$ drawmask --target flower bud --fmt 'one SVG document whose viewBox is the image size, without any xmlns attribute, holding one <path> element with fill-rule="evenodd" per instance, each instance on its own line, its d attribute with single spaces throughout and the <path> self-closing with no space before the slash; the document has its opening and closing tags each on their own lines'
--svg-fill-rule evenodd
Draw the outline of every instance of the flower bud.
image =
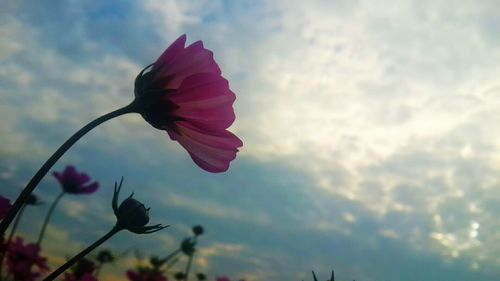
<svg viewBox="0 0 500 281">
<path fill-rule="evenodd" d="M 129 230 L 140 228 L 146 225 L 149 221 L 149 214 L 148 209 L 146 209 L 142 203 L 137 200 L 133 198 L 129 197 L 122 202 L 119 207 L 117 212 L 118 224 L 125 228 Z"/>
<path fill-rule="evenodd" d="M 117 218 L 117 222 L 114 229 L 117 231 L 124 229 L 139 234 L 146 234 L 155 232 L 168 227 L 160 224 L 145 226 L 149 221 L 149 208 L 145 208 L 142 203 L 132 197 L 133 193 L 118 206 L 118 199 L 123 181 L 123 176 L 120 183 L 115 182 L 115 184 L 112 202 L 112 208 L 114 213 Z"/>
<path fill-rule="evenodd" d="M 204 228 L 200 225 L 195 225 L 197 226 L 193 226 L 192 230 L 195 236 L 199 236 L 203 234 L 204 232 Z"/>
<path fill-rule="evenodd" d="M 193 255 L 194 251 L 195 253 L 195 248 L 196 242 L 194 242 L 191 238 L 187 238 L 183 240 L 180 247 L 183 253 L 189 256 Z"/>
</svg>

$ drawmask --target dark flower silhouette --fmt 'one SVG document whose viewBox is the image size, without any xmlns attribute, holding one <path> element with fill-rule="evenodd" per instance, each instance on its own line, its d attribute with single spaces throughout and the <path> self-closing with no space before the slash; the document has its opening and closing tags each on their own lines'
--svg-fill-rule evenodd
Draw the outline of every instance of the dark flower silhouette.
<svg viewBox="0 0 500 281">
<path fill-rule="evenodd" d="M 221 76 L 221 71 L 214 59 L 211 51 L 204 48 L 203 43 L 199 41 L 185 47 L 186 35 L 182 35 L 164 51 L 157 61 L 141 71 L 135 80 L 135 109 L 155 128 L 166 131 L 172 140 L 178 141 L 188 152 L 195 163 L 203 169 L 210 172 L 224 172 L 229 168 L 229 164 L 236 156 L 238 148 L 242 146 L 241 140 L 226 129 L 234 122 L 235 116 L 232 105 L 235 99 L 235 95 L 229 88 L 228 81 Z"/>
<path fill-rule="evenodd" d="M 118 206 L 118 201 L 119 193 L 121 189 L 123 181 L 123 176 L 120 183 L 115 182 L 114 191 L 112 201 L 112 208 L 117 219 L 116 223 L 109 232 L 104 235 L 92 244 L 70 259 L 44 279 L 44 281 L 50 281 L 55 279 L 62 273 L 84 257 L 89 253 L 120 231 L 125 229 L 138 234 L 146 234 L 156 232 L 169 226 L 158 224 L 150 226 L 145 226 L 149 221 L 149 209 L 146 209 L 142 203 L 132 198 L 133 193 Z"/>
<path fill-rule="evenodd" d="M 77 262 L 72 268 L 72 273 L 66 273 L 64 276 L 64 281 L 98 281 L 94 274 L 97 268 L 95 263 L 89 259 L 83 258 Z"/>
<path fill-rule="evenodd" d="M 169 226 L 163 226 L 160 224 L 149 226 L 145 226 L 149 221 L 149 208 L 145 208 L 145 206 L 140 202 L 132 197 L 133 193 L 118 206 L 118 199 L 123 180 L 123 177 L 119 185 L 115 184 L 114 193 L 112 203 L 112 207 L 117 219 L 116 227 L 120 229 L 125 229 L 138 234 L 142 234 L 153 233 Z"/>
<path fill-rule="evenodd" d="M 97 182 L 89 183 L 92 179 L 85 173 L 80 173 L 76 170 L 74 166 L 68 165 L 62 173 L 58 172 L 53 172 L 53 176 L 58 180 L 64 192 L 74 194 L 89 194 L 94 192 L 98 189 L 99 185 Z"/>
<path fill-rule="evenodd" d="M 192 227 L 192 230 L 195 236 L 199 236 L 203 234 L 204 233 L 204 229 L 201 225 L 197 225 Z"/>
</svg>

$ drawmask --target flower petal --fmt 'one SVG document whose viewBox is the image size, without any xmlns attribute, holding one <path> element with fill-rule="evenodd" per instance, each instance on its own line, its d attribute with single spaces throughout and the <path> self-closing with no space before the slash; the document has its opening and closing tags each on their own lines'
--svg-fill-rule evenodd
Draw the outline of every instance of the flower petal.
<svg viewBox="0 0 500 281">
<path fill-rule="evenodd" d="M 183 34 L 170 45 L 162 54 L 153 65 L 153 70 L 157 70 L 160 66 L 164 66 L 168 64 L 177 56 L 184 50 L 184 48 L 186 40 L 186 34 Z"/>
<path fill-rule="evenodd" d="M 159 78 L 173 75 L 172 79 L 168 82 L 167 88 L 172 89 L 177 89 L 181 84 L 184 79 L 194 74 L 206 72 L 221 75 L 221 70 L 213 58 L 213 52 L 204 48 L 202 41 L 197 41 L 185 49 L 167 64 L 163 65 L 162 70 L 156 77 Z"/>
<path fill-rule="evenodd" d="M 79 189 L 78 194 L 88 194 L 93 193 L 99 188 L 99 184 L 96 182 L 93 183 L 87 186 L 81 186 Z"/>
<path fill-rule="evenodd" d="M 196 132 L 190 128 L 188 123 L 176 122 L 177 131 L 168 129 L 167 131 L 171 138 L 178 141 L 180 145 L 186 149 L 195 163 L 204 170 L 216 173 L 226 171 L 229 167 L 229 163 L 235 158 L 238 151 L 237 147 L 241 146 L 241 141 L 236 136 L 229 132 L 225 133 L 219 132 L 219 136 L 213 134 L 213 132 L 206 132 L 200 131 Z M 225 136 L 220 135 L 225 134 Z"/>
<path fill-rule="evenodd" d="M 166 96 L 170 101 L 177 105 L 176 109 L 172 111 L 171 115 L 178 117 L 183 120 L 188 120 L 201 127 L 206 127 L 214 129 L 226 129 L 234 122 L 235 118 L 234 110 L 232 106 L 236 98 L 234 94 L 229 88 L 228 81 L 219 75 L 208 73 L 199 73 L 190 76 L 183 81 L 178 91 Z"/>
</svg>

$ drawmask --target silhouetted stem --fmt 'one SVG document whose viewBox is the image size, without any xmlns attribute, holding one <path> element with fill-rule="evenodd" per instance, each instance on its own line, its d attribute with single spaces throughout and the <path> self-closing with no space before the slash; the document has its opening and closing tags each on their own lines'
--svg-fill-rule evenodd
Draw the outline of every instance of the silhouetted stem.
<svg viewBox="0 0 500 281">
<path fill-rule="evenodd" d="M 65 193 L 63 190 L 56 198 L 52 204 L 47 214 L 38 237 L 37 244 L 35 245 L 40 246 L 42 240 L 44 236 L 47 225 L 50 219 L 55 208 L 59 201 Z"/>
<path fill-rule="evenodd" d="M 6 244 L 10 244 L 11 241 L 17 229 L 20 219 L 22 216 L 24 210 L 26 206 L 24 203 L 20 210 L 17 216 L 16 215 L 16 220 L 15 220 L 12 228 L 8 238 Z"/>
<path fill-rule="evenodd" d="M 194 256 L 194 252 L 190 255 L 189 256 L 188 262 L 187 264 L 184 275 L 185 281 L 189 280 L 188 279 L 189 274 L 192 262 L 193 256 Z M 197 236 L 194 236 L 194 240 L 193 243 L 196 244 Z"/>
<path fill-rule="evenodd" d="M 69 268 L 78 261 L 84 257 L 93 250 L 111 237 L 122 229 L 116 226 L 115 226 L 106 234 L 98 240 L 88 247 L 73 257 L 60 267 L 49 275 L 42 281 L 49 281 L 53 280 L 59 276 L 62 273 Z"/>
<path fill-rule="evenodd" d="M 166 263 L 172 258 L 181 252 L 182 251 L 180 248 L 176 250 L 171 253 L 161 260 L 162 263 Z"/>
<path fill-rule="evenodd" d="M 132 102 L 131 104 L 97 118 L 86 125 L 69 138 L 64 144 L 59 147 L 56 151 L 41 167 L 23 190 L 15 202 L 5 218 L 4 218 L 0 224 L 0 235 L 2 236 L 5 234 L 6 230 L 14 218 L 35 188 L 41 180 L 63 154 L 84 135 L 91 130 L 102 123 L 115 117 L 128 113 L 137 112 L 136 103 Z"/>
</svg>

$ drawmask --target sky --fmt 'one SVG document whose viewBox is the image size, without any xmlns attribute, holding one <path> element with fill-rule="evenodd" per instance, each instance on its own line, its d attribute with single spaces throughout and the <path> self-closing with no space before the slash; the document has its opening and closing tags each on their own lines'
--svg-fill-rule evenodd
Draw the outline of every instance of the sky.
<svg viewBox="0 0 500 281">
<path fill-rule="evenodd" d="M 236 280 L 312 280 L 311 269 L 325 280 L 334 268 L 337 280 L 380 281 L 500 280 L 500 272 L 500 114 L 500 46 L 498 1 L 490 0 L 354 1 L 350 0 L 196 1 L 166 0 L 124 1 L 18 1 L 2 2 L 0 22 L 0 194 L 13 200 L 38 168 L 72 133 L 94 118 L 132 102 L 134 79 L 141 69 L 152 62 L 179 36 L 187 33 L 188 43 L 200 40 L 210 49 L 237 98 L 234 107 L 237 118 L 231 129 L 245 143 L 225 174 L 212 174 L 199 169 L 181 147 L 136 115 L 124 115 L 95 128 L 64 155 L 51 171 L 62 171 L 66 165 L 74 165 L 102 184 L 96 195 L 65 196 L 56 210 L 42 248 L 53 268 L 109 230 L 115 224 L 110 202 L 114 182 L 125 176 L 122 198 L 135 191 L 135 197 L 151 208 L 151 222 L 169 224 L 170 228 L 150 235 L 118 234 L 103 245 L 117 252 L 136 249 L 144 256 L 165 255 L 175 250 L 194 224 L 206 227 L 193 262 L 193 272 L 205 272 L 211 279 L 224 274 Z M 49 173 L 35 192 L 46 204 L 26 209 L 19 231 L 27 240 L 35 241 L 47 208 L 61 189 Z M 125 280 L 125 269 L 136 265 L 136 257 L 130 255 L 102 272 L 103 280 Z"/>
</svg>

